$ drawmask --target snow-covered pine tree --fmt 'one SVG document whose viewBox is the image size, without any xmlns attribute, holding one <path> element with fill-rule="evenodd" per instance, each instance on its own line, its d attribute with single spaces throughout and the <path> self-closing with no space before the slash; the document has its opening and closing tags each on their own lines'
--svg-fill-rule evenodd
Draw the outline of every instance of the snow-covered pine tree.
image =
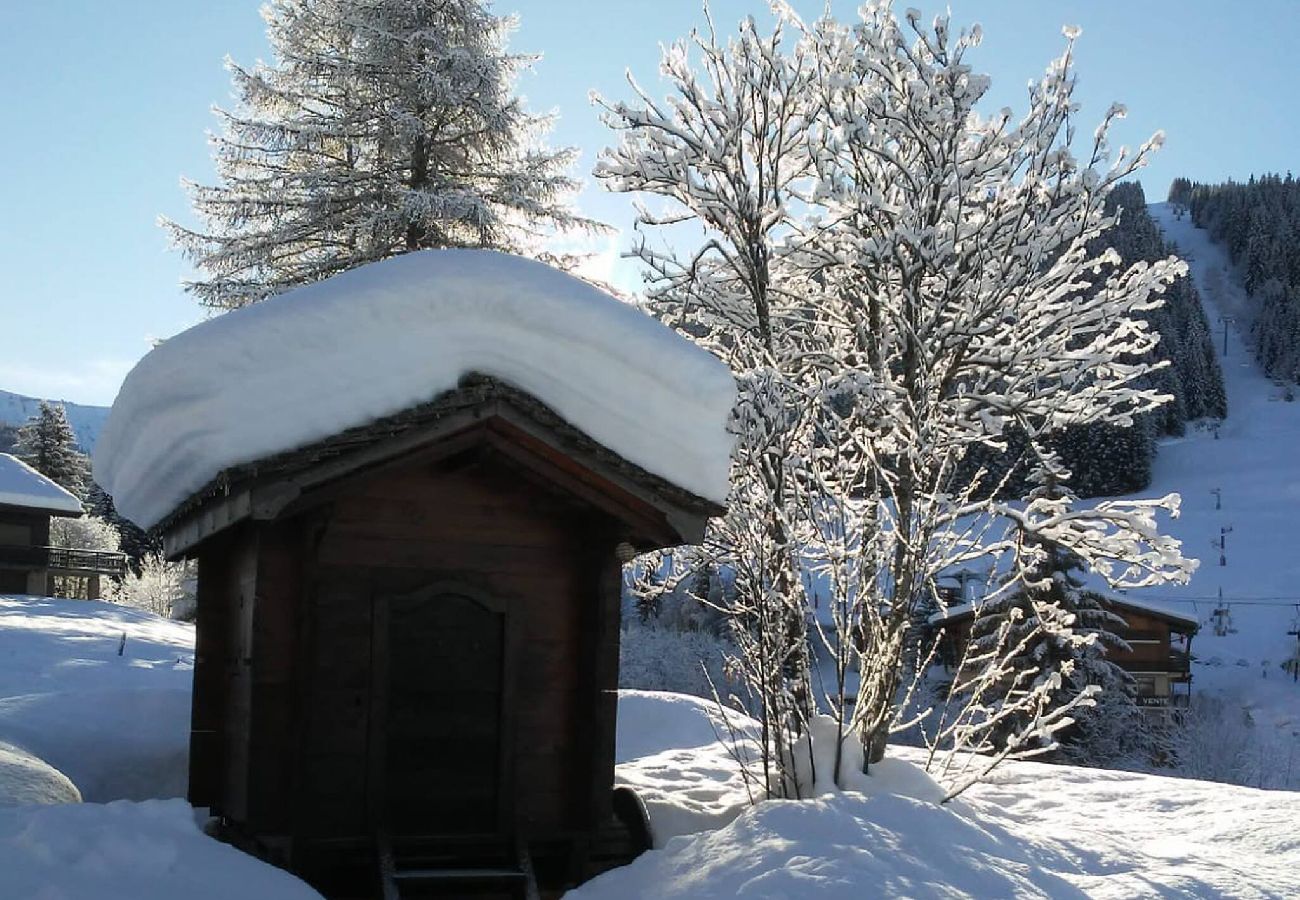
<svg viewBox="0 0 1300 900">
<path fill-rule="evenodd" d="M 68 421 L 65 410 L 61 404 L 41 401 L 37 414 L 19 429 L 15 446 L 15 455 L 80 498 L 85 496 L 89 475 L 89 467 L 87 457 L 79 451 L 74 432 Z"/>
<path fill-rule="evenodd" d="M 1288 173 L 1285 177 L 1274 174 L 1251 178 L 1246 184 L 1231 182 L 1218 185 L 1195 184 L 1181 192 L 1189 196 L 1193 222 L 1209 231 L 1212 238 L 1226 247 L 1255 303 L 1249 324 L 1256 357 L 1268 375 L 1286 382 L 1300 383 L 1300 290 L 1300 182 Z"/>
<path fill-rule="evenodd" d="M 1131 678 L 1107 656 L 1130 648 L 1114 631 L 1124 628 L 1124 620 L 1103 606 L 1103 596 L 1085 588 L 1079 574 L 1085 569 L 1077 555 L 1053 541 L 1026 536 L 1026 542 L 1033 545 L 1023 549 L 1026 560 L 1034 559 L 1007 591 L 996 593 L 979 611 L 972 624 L 970 638 L 976 649 L 973 659 L 993 649 L 1000 639 L 1016 649 L 1005 659 L 1007 688 L 990 707 L 988 742 L 998 749 L 1032 725 L 1028 717 L 1043 711 L 1016 706 L 1015 700 L 1043 680 L 1058 674 L 1061 683 L 1046 710 L 1073 704 L 1091 686 L 1097 694 L 1112 692 L 1131 701 Z M 1038 488 L 1033 495 L 1050 498 L 1062 492 L 1057 487 Z M 1089 717 L 1086 704 L 1072 713 L 1080 723 Z M 1056 736 L 1047 733 L 1036 738 L 1043 747 Z"/>
<path fill-rule="evenodd" d="M 574 213 L 567 201 L 578 185 L 566 172 L 576 155 L 574 149 L 548 150 L 540 141 L 550 126 L 550 117 L 529 114 L 513 91 L 514 78 L 534 60 L 505 50 L 514 20 L 492 15 L 481 0 L 271 0 L 263 11 L 275 61 L 248 69 L 228 60 L 238 102 L 233 111 L 218 110 L 223 132 L 212 139 L 219 182 L 216 186 L 189 184 L 198 229 L 165 219 L 162 223 L 202 276 L 186 286 L 205 306 L 233 309 L 359 265 L 414 250 L 445 247 L 483 247 L 538 254 L 541 240 L 554 229 L 596 227 Z"/>
</svg>

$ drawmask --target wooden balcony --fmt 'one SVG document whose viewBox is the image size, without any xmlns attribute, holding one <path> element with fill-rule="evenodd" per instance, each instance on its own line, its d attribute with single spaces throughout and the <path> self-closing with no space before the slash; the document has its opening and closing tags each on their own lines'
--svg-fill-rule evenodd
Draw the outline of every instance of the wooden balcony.
<svg viewBox="0 0 1300 900">
<path fill-rule="evenodd" d="M 69 574 L 102 575 L 121 577 L 126 571 L 126 554 L 91 550 L 45 546 L 0 545 L 0 567 L 50 571 Z"/>
</svg>

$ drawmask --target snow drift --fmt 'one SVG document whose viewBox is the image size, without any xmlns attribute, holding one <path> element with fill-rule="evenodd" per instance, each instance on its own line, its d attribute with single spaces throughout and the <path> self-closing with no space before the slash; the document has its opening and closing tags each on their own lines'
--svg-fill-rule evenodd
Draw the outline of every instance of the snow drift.
<svg viewBox="0 0 1300 900">
<path fill-rule="evenodd" d="M 94 474 L 123 514 L 145 528 L 155 524 L 225 468 L 298 447 L 434 398 L 472 371 L 496 377 L 534 396 L 587 435 L 636 464 L 704 498 L 721 502 L 726 496 L 731 437 L 725 431 L 736 388 L 726 365 L 657 321 L 580 280 L 541 263 L 492 251 L 433 249 L 368 265 L 200 324 L 154 348 L 128 375 L 96 445 Z"/>
</svg>

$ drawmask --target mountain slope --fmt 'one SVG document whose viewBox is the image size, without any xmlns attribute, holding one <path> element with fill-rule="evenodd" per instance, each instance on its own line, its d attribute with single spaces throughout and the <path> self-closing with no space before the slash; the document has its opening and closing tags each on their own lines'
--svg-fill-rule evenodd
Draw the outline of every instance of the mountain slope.
<svg viewBox="0 0 1300 900">
<path fill-rule="evenodd" d="M 1220 424 L 1190 429 L 1185 437 L 1162 440 L 1147 497 L 1177 491 L 1183 498 L 1182 515 L 1163 527 L 1184 542 L 1184 553 L 1202 560 L 1189 585 L 1169 585 L 1133 593 L 1166 602 L 1179 611 L 1196 615 L 1204 626 L 1193 642 L 1195 692 L 1212 692 L 1232 705 L 1240 703 L 1258 725 L 1274 729 L 1281 744 L 1294 749 L 1300 742 L 1300 687 L 1281 666 L 1297 654 L 1297 637 L 1286 633 L 1300 626 L 1300 462 L 1300 403 L 1288 401 L 1289 392 L 1263 375 L 1243 340 L 1243 323 L 1248 322 L 1249 302 L 1227 255 L 1185 216 L 1178 218 L 1168 204 L 1152 204 L 1150 213 L 1188 262 L 1212 328 L 1228 395 L 1229 416 Z M 1216 634 L 1216 609 L 1226 609 L 1231 629 L 1228 634 Z M 1286 781 L 1300 787 L 1300 750 L 1296 750 L 1294 773 Z"/>
<path fill-rule="evenodd" d="M 83 405 L 60 400 L 55 402 L 62 404 L 83 452 L 92 452 L 99 433 L 108 415 L 109 407 Z M 39 411 L 40 399 L 0 390 L 0 425 L 21 426 Z"/>
</svg>

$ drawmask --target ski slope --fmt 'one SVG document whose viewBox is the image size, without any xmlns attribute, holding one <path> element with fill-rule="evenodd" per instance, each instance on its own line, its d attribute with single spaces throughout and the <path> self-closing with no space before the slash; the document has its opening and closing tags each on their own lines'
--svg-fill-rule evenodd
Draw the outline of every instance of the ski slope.
<svg viewBox="0 0 1300 900">
<path fill-rule="evenodd" d="M 1285 746 L 1300 743 L 1300 686 L 1280 666 L 1297 653 L 1297 637 L 1286 634 L 1300 624 L 1300 404 L 1286 401 L 1287 389 L 1270 381 L 1258 368 L 1246 344 L 1251 304 L 1224 250 L 1213 243 L 1206 232 L 1193 227 L 1189 216 L 1178 218 L 1167 203 L 1150 206 L 1152 217 L 1187 261 L 1204 304 L 1222 366 L 1228 399 L 1228 417 L 1223 423 L 1190 428 L 1186 437 L 1162 440 L 1153 469 L 1153 480 L 1144 497 L 1178 491 L 1183 497 L 1182 514 L 1162 527 L 1183 541 L 1184 553 L 1202 560 L 1188 585 L 1170 585 L 1130 592 L 1132 597 L 1157 600 L 1197 617 L 1203 627 L 1192 643 L 1194 691 L 1216 693 L 1231 704 L 1241 703 L 1260 727 L 1276 729 Z M 1221 590 L 1232 632 L 1217 635 L 1215 612 Z M 1222 536 L 1227 542 L 1221 553 L 1218 543 Z"/>
</svg>

